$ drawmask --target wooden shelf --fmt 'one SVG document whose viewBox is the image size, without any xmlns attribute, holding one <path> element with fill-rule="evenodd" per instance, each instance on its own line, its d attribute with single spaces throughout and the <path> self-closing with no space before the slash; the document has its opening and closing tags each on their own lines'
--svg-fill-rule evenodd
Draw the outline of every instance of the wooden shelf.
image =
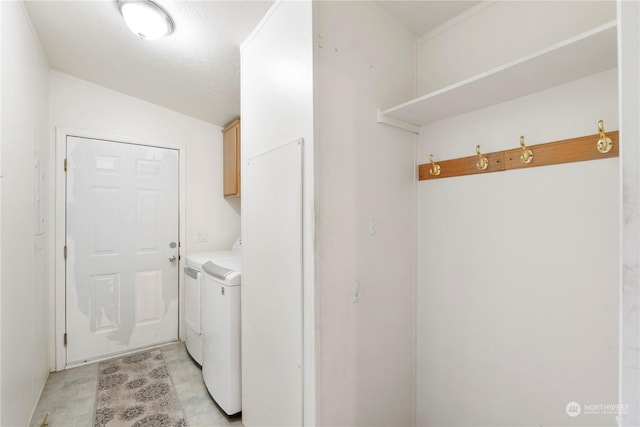
<svg viewBox="0 0 640 427">
<path fill-rule="evenodd" d="M 616 21 L 611 21 L 581 34 L 553 45 L 535 53 L 404 103 L 378 112 L 378 122 L 402 128 L 419 134 L 419 127 L 423 125 L 497 104 L 608 70 L 617 67 L 617 40 Z"/>
</svg>

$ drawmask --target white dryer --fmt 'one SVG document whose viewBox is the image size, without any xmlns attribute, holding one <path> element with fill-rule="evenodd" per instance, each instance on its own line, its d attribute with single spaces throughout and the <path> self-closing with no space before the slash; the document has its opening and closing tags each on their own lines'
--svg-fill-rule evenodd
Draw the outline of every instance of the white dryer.
<svg viewBox="0 0 640 427">
<path fill-rule="evenodd" d="M 205 384 L 210 394 L 217 403 L 229 416 L 241 412 L 241 365 L 240 342 L 240 309 L 241 257 L 214 260 L 203 265 L 204 277 L 202 292 L 202 311 L 203 356 L 202 373 Z"/>
<path fill-rule="evenodd" d="M 203 362 L 203 347 L 201 325 L 201 297 L 203 277 L 203 264 L 209 261 L 230 258 L 236 258 L 240 256 L 241 246 L 241 240 L 237 239 L 231 250 L 204 252 L 198 252 L 187 254 L 184 270 L 185 321 L 186 331 L 185 343 L 187 350 L 193 359 L 201 366 Z"/>
</svg>

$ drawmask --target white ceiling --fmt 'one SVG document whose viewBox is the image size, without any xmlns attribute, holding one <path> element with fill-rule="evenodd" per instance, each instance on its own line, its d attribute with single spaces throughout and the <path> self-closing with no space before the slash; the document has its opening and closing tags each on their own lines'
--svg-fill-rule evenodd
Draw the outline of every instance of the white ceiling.
<svg viewBox="0 0 640 427">
<path fill-rule="evenodd" d="M 272 4 L 273 0 L 247 1 L 154 0 L 169 12 L 176 24 L 176 30 L 168 37 L 155 41 L 144 41 L 137 38 L 126 28 L 114 0 L 82 1 L 45 1 L 27 0 L 26 7 L 52 68 L 149 102 L 222 126 L 240 114 L 240 65 L 239 46 L 255 27 Z M 476 4 L 478 1 L 399 1 L 377 1 L 380 6 L 417 36 L 421 35 Z"/>
<path fill-rule="evenodd" d="M 271 5 L 272 1 L 155 1 L 169 12 L 176 24 L 175 31 L 168 37 L 155 41 L 140 40 L 128 30 L 114 1 L 26 1 L 26 7 L 52 68 L 176 111 L 222 126 L 240 114 L 240 65 L 239 46 L 256 26 Z"/>
</svg>

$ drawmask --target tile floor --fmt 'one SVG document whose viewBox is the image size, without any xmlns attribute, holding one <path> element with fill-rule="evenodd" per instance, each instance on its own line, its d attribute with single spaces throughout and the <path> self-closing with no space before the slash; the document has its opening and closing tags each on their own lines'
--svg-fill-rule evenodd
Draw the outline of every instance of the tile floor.
<svg viewBox="0 0 640 427">
<path fill-rule="evenodd" d="M 92 426 L 97 380 L 97 373 L 98 362 L 59 372 L 52 373 L 49 377 L 37 406 L 31 423 L 31 427 L 39 427 L 46 413 L 49 413 L 46 424 L 51 427 L 88 427 Z M 183 343 L 175 343 L 161 347 L 165 361 L 172 378 L 186 417 L 190 427 L 214 427 L 231 426 L 242 427 L 240 416 L 227 417 L 217 406 L 206 390 L 199 367 L 190 358 Z"/>
</svg>

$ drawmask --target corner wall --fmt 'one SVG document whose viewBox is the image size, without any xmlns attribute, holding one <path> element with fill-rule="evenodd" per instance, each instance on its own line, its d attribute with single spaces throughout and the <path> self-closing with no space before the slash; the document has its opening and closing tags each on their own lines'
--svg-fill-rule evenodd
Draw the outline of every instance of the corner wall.
<svg viewBox="0 0 640 427">
<path fill-rule="evenodd" d="M 415 136 L 407 132 L 376 123 L 376 111 L 412 98 L 414 94 L 414 37 L 371 2 L 323 2 L 314 2 L 315 108 L 317 222 L 318 392 L 318 424 L 325 426 L 406 426 L 414 424 L 415 355 L 414 350 L 415 313 Z M 360 298 L 354 302 L 354 294 L 359 292 Z"/>
<path fill-rule="evenodd" d="M 1 329 L 0 333 L 1 365 L 1 415 L 0 424 L 8 426 L 28 425 L 30 417 L 49 373 L 49 341 L 48 316 L 49 310 L 47 272 L 47 241 L 49 237 L 46 232 L 47 206 L 49 141 L 48 136 L 48 64 L 22 2 L 0 2 L 1 18 L 2 94 L 1 99 L 1 221 L 0 225 L 1 239 Z"/>
</svg>

